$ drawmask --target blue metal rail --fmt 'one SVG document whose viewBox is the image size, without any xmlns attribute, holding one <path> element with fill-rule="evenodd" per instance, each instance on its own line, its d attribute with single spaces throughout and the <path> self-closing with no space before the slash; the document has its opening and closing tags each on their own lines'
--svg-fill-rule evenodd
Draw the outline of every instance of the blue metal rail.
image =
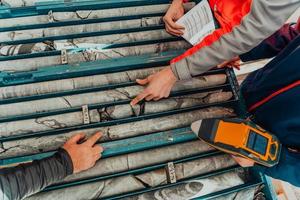
<svg viewBox="0 0 300 200">
<path fill-rule="evenodd" d="M 56 12 L 67 11 L 86 10 L 107 9 L 125 7 L 142 6 L 147 5 L 160 4 L 164 4 L 169 3 L 169 0 L 121 0 L 123 1 L 117 0 L 104 0 L 100 1 L 94 0 L 84 0 L 80 1 L 71 1 L 68 3 L 64 3 L 64 1 L 50 1 L 46 3 L 38 3 L 34 6 L 26 7 L 22 7 L 12 8 L 6 5 L 1 6 L 0 13 L 0 18 L 11 18 L 28 16 L 32 16 L 46 14 L 51 10 Z"/>
<path fill-rule="evenodd" d="M 120 58 L 90 62 L 87 62 L 79 65 L 77 64 L 72 64 L 55 66 L 45 67 L 33 72 L 21 72 L 17 73 L 1 72 L 0 75 L 0 86 L 5 86 L 23 84 L 37 82 L 54 80 L 66 78 L 80 77 L 84 76 L 117 72 L 136 69 L 142 69 L 151 67 L 156 66 L 163 66 L 169 64 L 169 60 L 170 60 L 181 53 L 183 53 L 179 51 L 173 51 L 169 52 L 164 52 L 155 54 L 136 56 L 132 56 L 124 58 Z"/>
<path fill-rule="evenodd" d="M 149 14 L 134 15 L 124 16 L 110 17 L 98 19 L 88 19 L 77 21 L 76 20 L 59 22 L 44 23 L 38 24 L 22 25 L 11 27 L 0 27 L 0 32 L 12 31 L 25 30 L 43 28 L 57 27 L 66 26 L 70 26 L 84 24 L 100 23 L 107 22 L 119 21 L 128 20 L 138 19 L 150 17 L 155 17 L 162 16 L 165 14 L 163 13 L 153 13 Z"/>
<path fill-rule="evenodd" d="M 259 186 L 265 182 L 257 180 L 252 182 L 247 182 L 247 183 L 223 190 L 206 195 L 196 198 L 193 199 L 196 200 L 205 200 L 214 199 L 216 198 L 225 196 L 230 194 L 235 193 L 252 188 L 256 188 L 254 187 Z"/>
<path fill-rule="evenodd" d="M 6 45 L 13 45 L 22 44 L 35 43 L 47 41 L 51 41 L 69 39 L 80 38 L 91 37 L 109 35 L 119 34 L 130 33 L 141 32 L 145 31 L 156 30 L 160 30 L 164 29 L 164 26 L 162 25 L 152 25 L 154 26 L 135 28 L 121 29 L 115 30 L 111 30 L 96 32 L 82 33 L 66 35 L 58 36 L 52 36 L 41 38 L 36 38 L 23 40 L 9 41 L 1 42 L 1 44 Z"/>
<path fill-rule="evenodd" d="M 105 180 L 122 176 L 134 174 L 136 175 L 166 167 L 167 163 L 162 163 L 158 164 L 140 168 L 126 171 L 109 175 L 106 175 L 98 177 L 91 178 L 74 182 L 71 182 L 67 184 L 59 184 L 55 185 L 45 188 L 44 192 L 45 191 L 49 191 L 54 190 L 61 189 L 78 185 L 91 183 L 94 182 Z M 212 152 L 207 152 L 192 156 L 188 158 L 171 161 L 175 164 L 191 161 L 198 159 L 210 157 L 220 155 L 222 155 L 222 153 L 217 151 L 210 151 Z M 231 170 L 234 169 L 238 168 L 238 166 L 228 168 L 224 168 L 223 171 Z M 200 177 L 204 178 L 207 177 L 208 174 L 204 174 Z M 216 174 L 211 174 L 214 175 Z"/>
<path fill-rule="evenodd" d="M 117 200 L 126 198 L 153 191 L 155 191 L 163 189 L 172 187 L 177 186 L 185 182 L 186 181 L 193 180 L 197 180 L 207 178 L 214 176 L 221 175 L 229 172 L 236 171 L 234 170 L 241 168 L 238 166 L 235 166 L 231 167 L 215 171 L 211 173 L 207 173 L 202 175 L 193 177 L 186 179 L 184 179 L 175 183 L 166 185 L 163 185 L 147 189 L 144 189 L 139 191 L 133 192 L 126 194 L 113 196 L 106 198 L 102 198 L 102 200 Z M 254 183 L 247 183 L 252 185 L 261 183 L 263 182 L 256 182 Z M 234 192 L 234 188 L 230 188 L 227 190 L 233 190 Z M 214 193 L 209 194 L 212 195 L 214 195 Z"/>
<path fill-rule="evenodd" d="M 105 150 L 102 155 L 103 158 L 105 158 L 129 153 L 148 149 L 151 148 L 155 148 L 173 144 L 175 144 L 195 140 L 197 139 L 196 135 L 190 130 L 191 129 L 187 127 L 168 131 L 161 132 L 153 134 L 136 137 L 125 139 L 109 142 L 101 143 Z M 37 159 L 41 159 L 49 156 L 54 154 L 56 151 L 49 152 L 31 155 L 18 157 L 8 158 L 0 160 L 0 166 L 10 165 L 22 162 L 26 162 Z"/>
</svg>

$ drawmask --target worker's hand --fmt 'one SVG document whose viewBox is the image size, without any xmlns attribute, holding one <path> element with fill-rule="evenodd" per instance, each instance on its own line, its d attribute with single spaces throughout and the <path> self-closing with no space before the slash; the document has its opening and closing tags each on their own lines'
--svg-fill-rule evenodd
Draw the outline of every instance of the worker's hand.
<svg viewBox="0 0 300 200">
<path fill-rule="evenodd" d="M 173 35 L 179 36 L 183 35 L 183 33 L 184 27 L 179 25 L 175 23 L 178 19 L 184 15 L 184 9 L 183 5 L 182 0 L 173 0 L 173 1 L 166 14 L 163 18 L 163 20 L 165 23 L 165 27 L 167 32 Z"/>
<path fill-rule="evenodd" d="M 78 173 L 78 172 L 86 170 L 94 166 L 97 160 L 101 158 L 101 153 L 103 152 L 103 148 L 99 145 L 95 145 L 96 142 L 102 137 L 102 133 L 97 133 L 92 136 L 84 142 L 80 144 L 78 143 L 81 141 L 85 138 L 85 133 L 82 133 L 75 135 L 72 137 L 64 144 L 63 148 L 67 151 L 71 158 L 73 165 L 73 173 Z"/>
<path fill-rule="evenodd" d="M 250 167 L 254 166 L 255 162 L 249 159 L 244 158 L 242 157 L 236 156 L 232 156 L 235 161 L 242 167 Z"/>
<path fill-rule="evenodd" d="M 237 56 L 232 59 L 228 61 L 226 61 L 222 63 L 217 66 L 219 68 L 227 67 L 231 68 L 235 68 L 239 70 L 240 70 L 241 63 L 240 65 L 241 60 L 240 60 L 239 56 Z"/>
<path fill-rule="evenodd" d="M 149 76 L 145 79 L 138 79 L 136 80 L 138 84 L 143 85 L 147 85 L 147 86 L 136 98 L 131 101 L 131 105 L 133 106 L 144 99 L 147 101 L 154 100 L 156 101 L 162 98 L 165 98 L 169 96 L 172 88 L 176 82 L 178 80 L 177 79 L 173 73 L 170 66 L 162 70 L 161 71 Z"/>
</svg>

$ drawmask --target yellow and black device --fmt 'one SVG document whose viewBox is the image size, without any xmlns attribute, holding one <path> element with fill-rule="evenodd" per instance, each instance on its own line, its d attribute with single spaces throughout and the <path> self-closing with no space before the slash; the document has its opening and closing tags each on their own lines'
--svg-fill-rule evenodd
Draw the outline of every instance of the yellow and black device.
<svg viewBox="0 0 300 200">
<path fill-rule="evenodd" d="M 192 130 L 196 133 L 199 138 L 215 148 L 233 155 L 244 157 L 250 159 L 259 164 L 269 167 L 271 167 L 277 164 L 280 156 L 281 146 L 277 137 L 258 126 L 253 123 L 253 122 L 241 119 L 206 119 L 192 123 Z"/>
</svg>

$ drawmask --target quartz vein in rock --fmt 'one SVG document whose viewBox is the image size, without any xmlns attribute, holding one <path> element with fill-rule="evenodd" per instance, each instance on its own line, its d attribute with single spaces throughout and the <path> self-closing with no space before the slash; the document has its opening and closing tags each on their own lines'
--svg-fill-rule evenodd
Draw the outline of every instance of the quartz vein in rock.
<svg viewBox="0 0 300 200">
<path fill-rule="evenodd" d="M 44 94 L 61 92 L 87 88 L 103 86 L 108 85 L 121 83 L 132 82 L 139 78 L 144 78 L 148 76 L 161 70 L 164 67 L 157 67 L 155 68 L 141 69 L 135 70 L 131 70 L 123 72 L 104 74 L 89 76 L 73 78 L 56 80 L 52 81 L 32 83 L 31 84 L 17 85 L 4 87 L 0 87 L 0 99 L 6 99 L 20 97 L 39 95 Z"/>
<path fill-rule="evenodd" d="M 108 121 L 112 121 L 118 119 L 127 118 L 145 115 L 153 113 L 161 112 L 190 107 L 204 104 L 221 102 L 226 101 L 232 98 L 232 92 L 227 92 L 213 91 L 215 92 L 201 93 L 184 96 L 170 98 L 156 102 L 145 102 L 141 105 L 131 106 L 130 104 L 111 106 L 99 109 L 89 110 L 90 123 L 94 123 Z M 79 112 L 73 112 L 32 119 L 0 123 L 0 137 L 10 136 L 15 135 L 20 135 L 33 132 L 47 131 L 82 125 L 84 125 L 83 114 L 80 110 Z"/>
<path fill-rule="evenodd" d="M 14 7 L 20 7 L 31 6 L 36 5 L 34 4 L 38 1 L 36 0 L 2 0 L 2 3 L 8 4 L 9 6 Z"/>
<path fill-rule="evenodd" d="M 120 34 L 114 34 L 101 36 L 87 37 L 78 38 L 63 40 L 58 40 L 54 41 L 54 46 L 56 46 L 56 48 L 63 49 L 78 48 L 87 47 L 85 46 L 91 47 L 106 46 L 112 44 L 116 44 L 132 42 L 150 40 L 158 40 L 170 38 L 174 37 L 167 33 L 165 29 L 160 29 L 162 30 L 157 30 L 143 31 L 130 33 Z"/>
<path fill-rule="evenodd" d="M 105 31 L 112 30 L 116 30 L 132 28 L 140 28 L 145 27 L 162 25 L 162 17 L 147 17 L 145 18 L 119 21 L 115 21 L 99 23 L 86 24 L 66 26 L 53 27 L 41 28 L 37 29 L 19 30 L 14 31 L 0 32 L 0 42 L 7 42 L 12 41 L 32 39 L 37 38 L 50 37 L 67 35 L 74 34 L 88 33 Z"/>
<path fill-rule="evenodd" d="M 74 95 L 52 98 L 23 102 L 14 103 L 10 104 L 0 105 L 0 117 L 4 117 L 20 115 L 28 114 L 33 113 L 45 112 L 53 110 L 63 109 L 85 105 L 101 103 L 113 102 L 123 100 L 129 100 L 133 98 L 139 94 L 143 90 L 143 86 L 132 86 L 130 87 L 118 88 L 116 89 L 97 92 L 89 93 L 85 93 Z M 217 85 L 220 85 L 226 82 L 226 74 L 220 74 L 218 75 L 214 75 L 202 76 L 194 78 L 188 81 L 182 82 L 178 82 L 172 90 L 175 91 L 194 88 L 198 88 Z"/>
<path fill-rule="evenodd" d="M 148 14 L 165 13 L 171 4 L 160 4 L 158 5 L 147 5 L 131 7 L 125 7 L 109 9 L 99 10 L 80 10 L 72 12 L 57 12 L 51 11 L 46 15 L 40 15 L 27 17 L 9 18 L 0 20 L 0 27 L 13 27 L 22 25 L 39 24 L 43 24 L 55 22 L 74 21 L 82 21 L 90 19 L 109 18 L 114 17 L 131 16 L 135 15 Z M 25 5 L 21 0 L 2 0 L 2 2 L 6 3 L 13 7 L 19 7 Z M 194 2 L 184 3 L 185 10 L 187 11 L 191 9 L 195 4 Z"/>
<path fill-rule="evenodd" d="M 166 178 L 165 169 L 153 171 L 138 175 L 130 175 L 82 185 L 62 189 L 38 194 L 28 198 L 29 199 L 75 199 L 90 199 L 101 198 L 130 192 L 138 190 L 166 184 Z M 202 179 L 186 181 L 176 186 L 152 192 L 145 193 L 137 197 L 126 198 L 129 199 L 147 199 L 151 200 L 165 198 L 163 199 L 177 200 L 181 199 L 185 200 L 190 198 L 202 196 L 206 194 L 236 186 L 244 182 L 237 172 L 231 172 L 220 175 Z M 154 182 L 146 182 L 150 180 L 157 180 L 153 185 L 149 185 Z M 227 165 L 226 162 L 220 165 Z M 198 174 L 196 170 L 195 172 L 196 176 Z"/>
<path fill-rule="evenodd" d="M 59 133 L 61 134 L 40 137 L 30 138 L 19 140 L 3 142 L 0 146 L 0 159 L 9 157 L 26 155 L 50 151 L 58 149 L 61 146 L 73 135 L 80 132 L 85 132 L 87 136 L 89 136 L 95 133 L 100 131 L 103 133 L 103 137 L 100 141 L 107 141 L 125 138 L 130 137 L 162 131 L 189 126 L 193 122 L 200 119 L 211 118 L 234 116 L 234 113 L 232 109 L 217 107 L 211 107 L 213 108 L 208 108 L 185 113 L 177 114 L 164 117 L 128 123 L 106 127 L 102 127 L 82 130 L 74 131 L 66 133 Z"/>
<path fill-rule="evenodd" d="M 157 164 L 183 158 L 189 156 L 206 152 L 214 150 L 213 148 L 205 143 L 199 140 L 196 141 L 173 145 L 166 147 L 157 148 L 149 150 L 132 153 L 99 160 L 94 167 L 87 171 L 69 176 L 62 181 L 61 182 L 65 183 L 94 177 L 126 171 L 139 168 Z M 199 159 L 192 161 L 175 165 L 176 171 L 176 175 L 178 180 L 183 179 L 184 177 L 188 178 L 198 174 L 203 174 L 214 170 L 223 168 L 235 165 L 235 163 L 231 157 L 227 155 L 222 155 L 203 159 Z M 157 185 L 157 179 L 152 179 L 152 177 L 147 175 L 140 175 L 138 178 L 148 185 L 153 187 Z M 154 174 L 159 174 L 162 169 L 151 172 Z M 164 176 L 161 182 L 166 182 L 166 175 L 164 172 L 163 176 Z M 144 159 L 146 157 L 149 159 Z"/>
<path fill-rule="evenodd" d="M 233 172 L 228 173 L 224 174 L 203 179 L 198 179 L 194 180 L 186 181 L 179 185 L 163 189 L 156 191 L 146 193 L 133 197 L 125 198 L 123 199 L 130 200 L 158 200 L 162 199 L 167 200 L 184 200 L 196 198 L 208 194 L 229 188 L 239 185 L 244 183 L 244 181 L 239 175 L 239 173 Z"/>
<path fill-rule="evenodd" d="M 214 200 L 254 200 L 256 199 L 255 197 L 255 192 L 256 188 L 254 188 L 256 187 L 244 190 L 227 195 L 225 195 L 221 197 L 215 198 L 211 198 Z M 266 200 L 264 199 L 257 199 L 258 200 Z"/>
<path fill-rule="evenodd" d="M 40 43 L 23 44 L 13 45 L 1 45 L 0 48 L 0 56 L 7 56 L 23 54 L 27 54 L 43 52 L 51 51 L 55 50 L 55 47 L 53 46 L 53 42 L 42 42 Z"/>
<path fill-rule="evenodd" d="M 114 44 L 127 43 L 139 41 L 152 40 L 158 40 L 162 39 L 173 38 L 174 37 L 170 35 L 163 29 L 155 30 L 135 32 L 130 33 L 114 34 L 99 36 L 88 37 L 69 39 L 62 40 L 48 41 L 36 43 L 23 44 L 11 45 L 4 45 L 0 46 L 0 56 L 7 56 L 23 54 L 28 54 L 42 52 L 46 52 L 55 50 L 68 49 L 75 49 L 82 48 L 80 49 L 95 48 L 100 49 L 108 46 Z"/>
<path fill-rule="evenodd" d="M 134 46 L 118 48 L 102 50 L 94 49 L 89 49 L 74 51 L 72 50 L 67 52 L 68 60 L 68 64 L 74 64 L 78 63 L 95 61 L 100 60 L 130 56 L 136 56 L 140 55 L 157 53 L 175 50 L 180 50 L 189 48 L 190 46 L 187 42 L 183 41 L 177 41 L 173 42 L 155 43 L 147 45 Z M 61 55 L 55 55 L 53 56 L 49 56 L 33 58 L 29 58 L 13 60 L 1 61 L 0 64 L 0 70 L 3 71 L 11 72 L 30 71 L 39 69 L 39 68 L 56 65 L 61 65 Z M 55 47 L 51 48 L 54 50 Z M 23 53 L 27 51 L 26 49 Z"/>
</svg>

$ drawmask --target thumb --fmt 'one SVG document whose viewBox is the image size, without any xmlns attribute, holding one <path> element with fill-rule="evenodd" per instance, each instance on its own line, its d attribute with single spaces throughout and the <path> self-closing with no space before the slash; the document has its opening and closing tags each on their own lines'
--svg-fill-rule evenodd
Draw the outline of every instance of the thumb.
<svg viewBox="0 0 300 200">
<path fill-rule="evenodd" d="M 80 133 L 75 135 L 74 135 L 65 143 L 68 144 L 77 144 L 81 139 L 85 138 L 85 134 L 84 133 Z"/>
<path fill-rule="evenodd" d="M 148 78 L 144 78 L 146 79 L 136 79 L 136 82 L 140 85 L 144 85 L 148 84 L 149 81 Z"/>
<path fill-rule="evenodd" d="M 136 79 L 136 82 L 141 85 L 146 85 L 147 84 L 152 80 L 153 76 L 154 75 L 151 75 L 146 78 L 144 79 Z"/>
<path fill-rule="evenodd" d="M 226 66 L 229 62 L 227 61 L 223 62 L 221 64 L 217 65 L 217 68 L 222 68 Z"/>
<path fill-rule="evenodd" d="M 84 144 L 85 144 L 92 147 L 93 145 L 94 147 L 94 144 L 104 135 L 100 132 L 98 132 L 96 133 L 87 140 Z"/>
</svg>

